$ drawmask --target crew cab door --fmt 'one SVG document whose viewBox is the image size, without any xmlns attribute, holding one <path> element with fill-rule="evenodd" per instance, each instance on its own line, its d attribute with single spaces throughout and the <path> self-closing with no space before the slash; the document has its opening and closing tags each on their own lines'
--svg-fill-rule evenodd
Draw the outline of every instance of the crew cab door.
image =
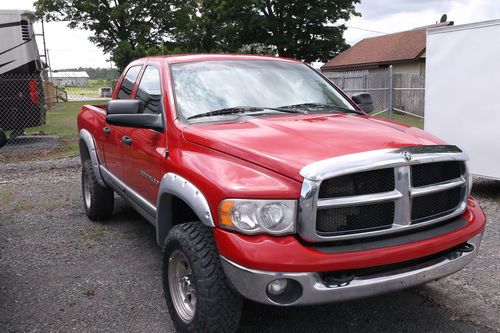
<svg viewBox="0 0 500 333">
<path fill-rule="evenodd" d="M 105 122 L 102 129 L 103 133 L 103 148 L 106 168 L 119 179 L 123 178 L 122 148 L 124 144 L 122 140 L 125 135 L 125 128 L 120 126 L 115 126 Z M 132 66 L 127 69 L 123 78 L 120 83 L 119 89 L 113 99 L 130 99 L 143 64 L 139 65 Z"/>
<path fill-rule="evenodd" d="M 166 138 L 165 131 L 161 132 L 150 129 L 134 128 L 125 128 L 125 135 L 129 139 L 129 143 L 123 145 L 123 160 L 124 182 L 140 195 L 154 205 L 156 205 L 157 195 L 159 189 L 161 161 L 165 159 L 166 143 Z M 163 114 L 162 92 L 161 79 L 161 65 L 151 64 L 147 64 L 140 80 L 134 98 L 144 103 L 144 113 Z"/>
</svg>

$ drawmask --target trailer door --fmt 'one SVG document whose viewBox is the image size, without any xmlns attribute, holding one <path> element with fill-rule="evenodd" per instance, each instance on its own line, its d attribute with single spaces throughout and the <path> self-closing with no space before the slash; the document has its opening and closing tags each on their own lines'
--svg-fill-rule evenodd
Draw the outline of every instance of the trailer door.
<svg viewBox="0 0 500 333">
<path fill-rule="evenodd" d="M 469 168 L 471 173 L 485 177 L 500 179 L 500 43 L 498 42 L 500 34 L 500 20 L 496 20 L 464 25 L 430 29 L 427 32 L 426 66 L 425 117 L 425 129 L 451 144 L 456 144 L 465 150 L 470 156 Z"/>
</svg>

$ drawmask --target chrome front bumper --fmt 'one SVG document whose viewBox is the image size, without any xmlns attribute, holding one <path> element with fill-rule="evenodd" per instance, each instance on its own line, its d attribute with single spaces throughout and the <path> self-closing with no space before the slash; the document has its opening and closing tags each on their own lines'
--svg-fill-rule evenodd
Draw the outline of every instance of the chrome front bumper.
<svg viewBox="0 0 500 333">
<path fill-rule="evenodd" d="M 482 237 L 482 233 L 466 242 L 472 246 L 469 252 L 456 251 L 437 260 L 432 260 L 401 269 L 396 269 L 381 273 L 356 277 L 347 284 L 332 286 L 326 284 L 319 273 L 314 272 L 296 273 L 284 273 L 254 270 L 243 267 L 223 257 L 222 263 L 225 274 L 237 291 L 245 297 L 254 301 L 267 304 L 286 306 L 293 305 L 308 305 L 342 301 L 394 291 L 430 282 L 457 272 L 470 263 L 477 255 Z M 290 293 L 290 297 L 272 297 L 266 292 L 268 284 L 277 279 L 288 279 L 294 283 L 288 284 L 297 290 Z"/>
</svg>

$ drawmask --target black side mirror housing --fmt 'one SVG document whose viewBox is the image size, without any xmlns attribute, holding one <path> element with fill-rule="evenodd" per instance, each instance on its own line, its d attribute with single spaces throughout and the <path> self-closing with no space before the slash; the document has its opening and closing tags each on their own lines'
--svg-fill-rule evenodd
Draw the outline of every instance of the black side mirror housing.
<svg viewBox="0 0 500 333">
<path fill-rule="evenodd" d="M 144 105 L 142 101 L 133 99 L 129 99 L 127 100 L 113 100 L 107 103 L 107 111 L 106 122 L 112 125 L 126 127 L 151 129 L 158 131 L 164 131 L 163 119 L 161 114 L 144 113 Z"/>
<path fill-rule="evenodd" d="M 139 114 L 108 114 L 106 117 L 106 122 L 112 125 L 127 127 L 138 128 L 142 128 L 155 130 L 161 132 L 164 130 L 162 115 L 160 114 L 141 113 Z"/>
<path fill-rule="evenodd" d="M 370 113 L 374 111 L 373 99 L 372 98 L 370 94 L 366 93 L 360 93 L 352 95 L 352 99 L 364 112 L 369 114 Z"/>
<path fill-rule="evenodd" d="M 144 105 L 142 101 L 133 99 L 125 99 L 121 100 L 112 100 L 107 103 L 107 115 L 122 114 L 142 114 L 144 110 Z"/>
</svg>

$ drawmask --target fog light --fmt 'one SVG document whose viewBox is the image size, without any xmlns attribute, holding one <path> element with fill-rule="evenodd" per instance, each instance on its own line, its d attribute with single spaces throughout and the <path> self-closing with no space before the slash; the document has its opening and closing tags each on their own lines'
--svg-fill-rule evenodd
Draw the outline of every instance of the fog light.
<svg viewBox="0 0 500 333">
<path fill-rule="evenodd" d="M 278 279 L 273 281 L 268 284 L 267 289 L 268 293 L 275 296 L 280 295 L 285 291 L 288 284 L 288 283 L 287 279 Z"/>
</svg>

